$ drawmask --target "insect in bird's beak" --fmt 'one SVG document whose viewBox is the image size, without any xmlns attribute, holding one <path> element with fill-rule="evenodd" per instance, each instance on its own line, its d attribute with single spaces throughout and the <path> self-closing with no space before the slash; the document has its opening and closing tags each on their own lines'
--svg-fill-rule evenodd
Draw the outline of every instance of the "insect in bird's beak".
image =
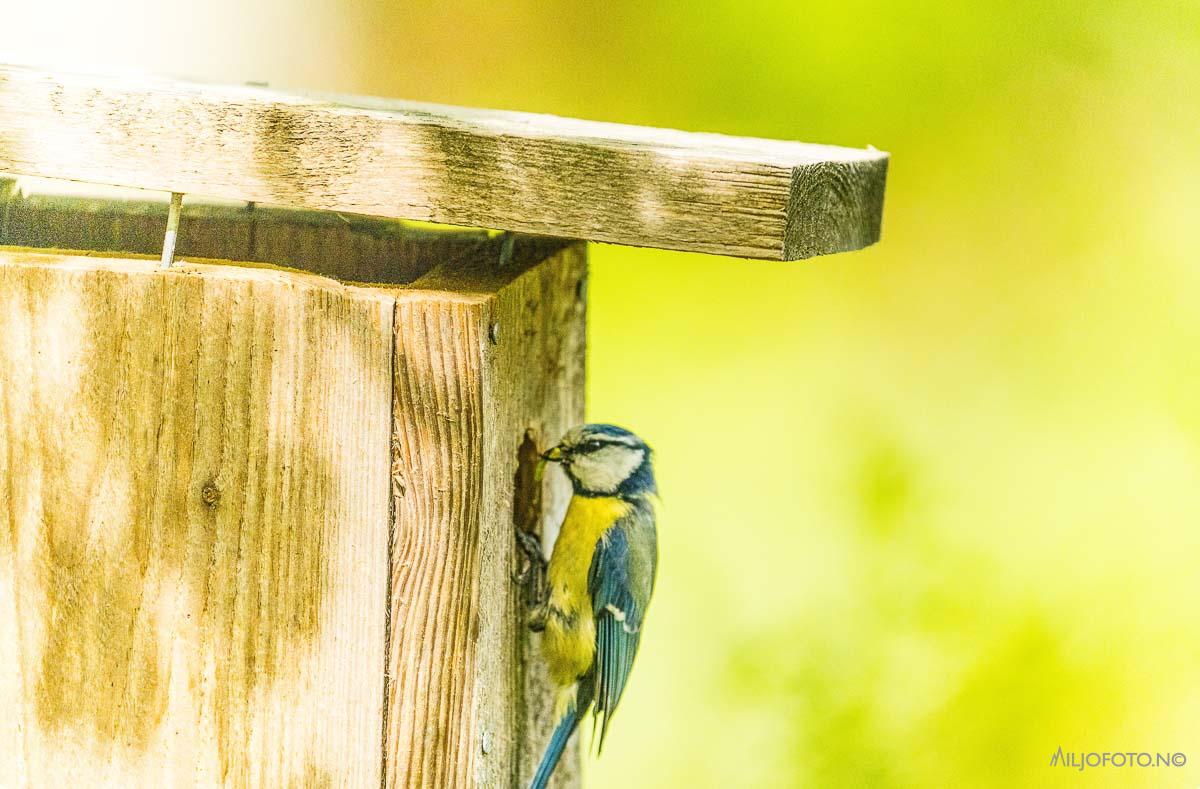
<svg viewBox="0 0 1200 789">
<path fill-rule="evenodd" d="M 561 462 L 563 459 L 563 452 L 559 446 L 555 446 L 546 452 L 541 454 L 535 470 L 535 480 L 540 482 L 544 475 L 546 465 L 551 462 Z"/>
</svg>

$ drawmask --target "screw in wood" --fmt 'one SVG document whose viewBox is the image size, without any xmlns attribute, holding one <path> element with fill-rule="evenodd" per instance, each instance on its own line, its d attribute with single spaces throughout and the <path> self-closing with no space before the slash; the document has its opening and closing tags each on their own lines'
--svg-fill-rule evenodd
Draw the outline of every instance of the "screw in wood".
<svg viewBox="0 0 1200 789">
<path fill-rule="evenodd" d="M 174 191 L 171 196 L 168 214 L 167 226 L 164 238 L 160 269 L 168 269 L 173 265 L 175 249 L 179 226 L 183 194 Z"/>
</svg>

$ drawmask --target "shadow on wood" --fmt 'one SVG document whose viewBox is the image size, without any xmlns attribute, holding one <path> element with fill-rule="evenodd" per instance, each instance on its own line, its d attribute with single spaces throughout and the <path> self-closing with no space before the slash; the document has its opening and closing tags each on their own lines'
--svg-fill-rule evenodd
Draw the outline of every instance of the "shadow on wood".
<svg viewBox="0 0 1200 789">
<path fill-rule="evenodd" d="M 181 238 L 182 252 L 261 249 L 264 233 L 289 239 L 286 262 L 364 279 L 379 271 L 402 272 L 407 284 L 360 288 L 301 271 L 191 260 L 159 272 L 152 256 L 158 207 L 103 204 L 91 212 L 9 197 L 3 239 L 68 247 L 133 246 L 146 258 L 0 250 L 0 545 L 0 707 L 17 711 L 0 721 L 0 785 L 163 784 L 409 786 L 497 786 L 526 781 L 548 733 L 547 704 L 512 574 L 518 565 L 513 539 L 520 447 L 528 438 L 543 444 L 582 419 L 584 250 L 580 244 L 522 238 L 508 268 L 498 268 L 500 241 L 477 234 L 433 234 L 426 242 L 372 224 L 368 242 L 306 243 L 308 214 L 281 211 L 256 227 L 257 245 L 244 246 L 244 209 L 214 208 L 207 232 Z M 566 492 L 549 486 L 542 507 L 562 508 Z"/>
</svg>

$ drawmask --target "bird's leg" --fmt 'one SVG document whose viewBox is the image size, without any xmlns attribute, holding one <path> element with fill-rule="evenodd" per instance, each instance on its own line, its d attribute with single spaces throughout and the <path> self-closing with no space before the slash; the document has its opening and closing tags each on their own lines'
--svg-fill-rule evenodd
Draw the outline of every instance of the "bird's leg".
<svg viewBox="0 0 1200 789">
<path fill-rule="evenodd" d="M 546 571 L 548 563 L 543 553 L 540 539 L 537 534 L 518 527 L 515 531 L 518 546 L 525 559 L 525 563 L 513 576 L 513 581 L 524 588 L 526 602 L 535 609 L 544 609 L 548 593 L 546 581 Z M 543 612 L 541 619 L 545 617 Z"/>
<path fill-rule="evenodd" d="M 544 631 L 549 612 L 548 603 L 542 602 L 531 609 L 527 619 L 527 625 L 531 631 L 540 633 Z"/>
<path fill-rule="evenodd" d="M 525 557 L 526 561 L 525 567 L 519 572 L 516 580 L 520 583 L 524 583 L 529 575 L 535 568 L 543 572 L 547 565 L 547 561 L 542 551 L 541 541 L 538 534 L 518 527 L 515 531 L 518 546 Z"/>
</svg>

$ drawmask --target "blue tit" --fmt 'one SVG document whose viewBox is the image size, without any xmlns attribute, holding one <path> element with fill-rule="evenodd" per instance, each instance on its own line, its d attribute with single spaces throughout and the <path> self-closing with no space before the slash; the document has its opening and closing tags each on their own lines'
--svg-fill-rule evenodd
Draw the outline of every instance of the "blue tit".
<svg viewBox="0 0 1200 789">
<path fill-rule="evenodd" d="M 649 447 L 636 434 L 608 424 L 588 424 L 570 430 L 557 445 L 542 456 L 545 461 L 560 464 L 572 484 L 573 493 L 546 571 L 547 587 L 544 600 L 531 618 L 531 628 L 543 631 L 542 652 L 557 693 L 555 715 L 558 722 L 530 788 L 545 788 L 570 738 L 590 706 L 599 730 L 600 749 L 625 687 L 639 643 L 643 622 L 654 586 L 657 558 L 657 540 L 652 497 L 657 494 Z"/>
</svg>

